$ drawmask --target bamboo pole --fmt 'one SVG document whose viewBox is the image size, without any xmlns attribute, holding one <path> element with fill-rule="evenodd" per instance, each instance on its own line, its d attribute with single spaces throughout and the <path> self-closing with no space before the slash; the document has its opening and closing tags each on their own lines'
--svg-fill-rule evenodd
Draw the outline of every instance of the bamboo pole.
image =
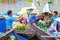
<svg viewBox="0 0 60 40">
<path fill-rule="evenodd" d="M 16 0 L 0 0 L 0 3 L 6 4 L 4 3 L 10 4 L 8 3 L 15 4 Z"/>
<path fill-rule="evenodd" d="M 60 38 L 60 36 L 41 36 L 41 38 Z"/>
<path fill-rule="evenodd" d="M 10 0 L 5 0 L 5 4 L 6 2 L 8 5 L 9 1 Z"/>
<path fill-rule="evenodd" d="M 1 2 L 3 0 L 0 0 L 0 4 Z"/>
<path fill-rule="evenodd" d="M 5 0 L 1 0 L 2 3 L 5 3 Z"/>
<path fill-rule="evenodd" d="M 15 4 L 15 0 L 11 0 L 11 3 L 14 4 Z"/>
</svg>

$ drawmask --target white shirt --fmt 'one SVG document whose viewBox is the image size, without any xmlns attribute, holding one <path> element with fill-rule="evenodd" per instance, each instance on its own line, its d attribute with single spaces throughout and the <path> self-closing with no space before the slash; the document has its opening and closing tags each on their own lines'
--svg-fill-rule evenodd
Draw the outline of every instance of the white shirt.
<svg viewBox="0 0 60 40">
<path fill-rule="evenodd" d="M 48 3 L 44 6 L 43 11 L 44 12 L 50 12 L 50 7 Z"/>
<path fill-rule="evenodd" d="M 36 11 L 36 4 L 34 3 L 32 3 L 32 9 L 33 7 Z"/>
</svg>

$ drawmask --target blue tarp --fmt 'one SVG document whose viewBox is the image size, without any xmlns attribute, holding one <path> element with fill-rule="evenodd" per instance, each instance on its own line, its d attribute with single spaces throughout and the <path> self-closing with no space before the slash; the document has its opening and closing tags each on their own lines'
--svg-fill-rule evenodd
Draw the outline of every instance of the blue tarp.
<svg viewBox="0 0 60 40">
<path fill-rule="evenodd" d="M 20 35 L 17 35 L 19 39 L 20 40 L 29 40 Z"/>
<path fill-rule="evenodd" d="M 14 31 L 10 33 L 11 36 L 15 36 L 19 39 L 17 40 L 28 40 L 28 39 L 24 37 L 19 34 L 15 33 L 15 31 Z"/>
</svg>

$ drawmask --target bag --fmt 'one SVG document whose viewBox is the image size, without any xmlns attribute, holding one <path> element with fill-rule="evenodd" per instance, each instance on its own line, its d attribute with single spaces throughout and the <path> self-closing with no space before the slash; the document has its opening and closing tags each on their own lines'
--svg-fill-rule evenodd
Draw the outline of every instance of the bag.
<svg viewBox="0 0 60 40">
<path fill-rule="evenodd" d="M 24 17 L 20 19 L 20 22 L 24 24 L 28 23 L 27 22 L 27 19 Z"/>
<path fill-rule="evenodd" d="M 53 32 L 57 31 L 57 22 L 53 22 L 55 23 L 52 23 L 50 27 L 49 27 L 47 31 L 52 33 Z"/>
<path fill-rule="evenodd" d="M 15 36 L 10 36 L 10 40 L 16 40 Z"/>
</svg>

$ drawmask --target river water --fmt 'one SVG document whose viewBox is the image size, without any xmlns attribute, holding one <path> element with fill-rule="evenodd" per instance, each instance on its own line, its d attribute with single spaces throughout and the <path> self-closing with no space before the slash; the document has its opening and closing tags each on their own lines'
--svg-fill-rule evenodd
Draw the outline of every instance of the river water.
<svg viewBox="0 0 60 40">
<path fill-rule="evenodd" d="M 30 3 L 25 0 L 16 0 L 16 3 L 14 4 L 8 3 L 10 4 L 6 3 L 0 3 L 0 14 L 7 12 L 8 10 L 12 10 L 14 14 L 15 13 L 16 13 L 22 9 L 20 8 L 27 7 L 31 6 L 32 2 Z M 56 10 L 60 12 L 60 0 L 56 1 L 57 0 L 54 0 L 51 6 L 51 10 L 53 11 Z M 42 10 L 44 6 L 47 2 L 47 0 L 40 0 L 40 6 L 37 6 L 37 3 L 36 5 L 38 11 L 41 12 L 42 12 Z M 36 3 L 38 2 L 36 1 L 38 0 L 33 1 Z"/>
</svg>

